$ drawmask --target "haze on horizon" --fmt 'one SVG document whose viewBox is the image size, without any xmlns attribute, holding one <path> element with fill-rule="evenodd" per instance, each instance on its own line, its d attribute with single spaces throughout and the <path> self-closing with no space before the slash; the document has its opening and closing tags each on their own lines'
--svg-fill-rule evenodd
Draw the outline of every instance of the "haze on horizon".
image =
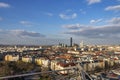
<svg viewBox="0 0 120 80">
<path fill-rule="evenodd" d="M 83 40 L 86 44 L 119 44 L 120 42 L 120 0 L 0 0 L 0 44 L 24 44 L 41 45 L 45 45 L 58 44 L 59 42 L 67 44 L 69 44 L 69 38 L 73 36 L 74 43 L 79 43 Z"/>
</svg>

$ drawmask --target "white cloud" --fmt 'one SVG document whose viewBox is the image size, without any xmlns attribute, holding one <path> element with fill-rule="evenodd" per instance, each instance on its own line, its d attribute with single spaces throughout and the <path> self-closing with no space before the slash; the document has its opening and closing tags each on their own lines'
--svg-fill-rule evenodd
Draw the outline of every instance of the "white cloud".
<svg viewBox="0 0 120 80">
<path fill-rule="evenodd" d="M 113 39 L 119 38 L 120 40 L 120 30 L 119 32 L 120 28 L 120 25 L 105 25 L 97 27 L 96 26 L 84 28 L 76 30 L 72 30 L 64 33 L 69 34 L 75 35 L 80 37 L 80 36 L 88 38 L 92 38 L 90 39 L 95 38 L 95 39 L 102 38 L 100 39 L 104 38 L 102 39 L 115 38 Z"/>
<path fill-rule="evenodd" d="M 11 6 L 9 4 L 2 2 L 0 2 L 0 8 L 9 8 Z"/>
<path fill-rule="evenodd" d="M 93 43 L 96 43 L 96 41 L 99 45 L 99 43 L 103 44 L 107 43 L 105 44 L 116 44 L 120 43 L 119 38 L 120 40 L 120 17 L 114 17 L 112 18 L 107 20 L 107 23 L 103 25 L 99 26 L 91 26 L 80 24 L 74 24 L 64 25 L 63 27 L 68 29 L 69 30 L 65 30 L 64 33 L 65 34 L 70 35 L 68 36 L 72 36 L 76 38 L 82 38 L 88 40 L 88 42 L 91 40 L 93 40 Z M 103 19 L 100 19 L 96 20 L 91 20 L 91 23 L 95 23 L 100 21 Z M 97 42 L 97 40 L 100 41 L 98 40 L 102 40 L 102 42 Z"/>
<path fill-rule="evenodd" d="M 19 30 L 0 30 L 0 34 L 6 35 L 14 38 L 15 37 L 23 38 L 26 37 L 32 38 L 33 37 L 45 37 L 45 35 L 43 35 L 43 34 L 31 31 Z M 0 35 L 0 37 L 1 37 L 1 36 Z"/>
<path fill-rule="evenodd" d="M 83 26 L 85 25 L 75 24 L 67 24 L 69 25 L 64 25 L 61 27 L 69 29 L 75 29 L 73 30 L 77 29 L 85 27 Z"/>
<path fill-rule="evenodd" d="M 28 21 L 20 21 L 20 24 L 27 26 L 32 26 L 32 23 Z"/>
<path fill-rule="evenodd" d="M 107 11 L 112 10 L 116 11 L 120 11 L 120 5 L 117 5 L 113 6 L 109 6 L 104 9 Z"/>
<path fill-rule="evenodd" d="M 91 4 L 100 3 L 102 1 L 100 0 L 87 0 L 88 4 L 91 5 Z"/>
<path fill-rule="evenodd" d="M 69 42 L 67 40 L 63 39 L 55 39 L 57 38 L 54 39 L 48 38 L 44 35 L 40 33 L 31 31 L 21 30 L 1 30 L 0 28 L 0 44 L 5 44 L 9 45 L 7 44 L 14 45 L 20 45 L 18 44 L 23 45 L 49 45 L 58 44 L 60 42 L 64 42 L 62 43 L 66 42 L 64 43 Z"/>
<path fill-rule="evenodd" d="M 42 39 L 45 38 L 45 35 L 41 34 L 41 33 L 29 31 L 23 30 L 0 30 L 0 44 L 11 44 L 9 45 L 14 44 L 26 45 L 24 44 L 29 45 L 34 45 L 45 44 L 45 42 L 43 41 L 46 41 Z"/>
<path fill-rule="evenodd" d="M 13 35 L 21 37 L 43 37 L 45 36 L 39 33 L 30 31 L 20 30 L 11 30 L 7 32 L 11 33 Z"/>
<path fill-rule="evenodd" d="M 87 12 L 82 9 L 80 9 L 81 14 L 87 14 L 85 13 Z"/>
<path fill-rule="evenodd" d="M 62 19 L 73 19 L 77 17 L 77 12 L 76 14 L 73 10 L 69 9 L 65 11 L 64 12 L 59 14 L 59 17 Z"/>
<path fill-rule="evenodd" d="M 97 23 L 103 20 L 101 19 L 93 20 L 95 19 L 89 21 L 91 22 L 89 23 L 93 24 Z"/>
<path fill-rule="evenodd" d="M 73 19 L 77 17 L 77 13 L 69 14 L 62 14 L 62 12 L 59 16 L 61 17 L 59 18 L 66 19 Z"/>
<path fill-rule="evenodd" d="M 90 20 L 90 23 L 95 23 L 97 21 L 93 20 Z"/>
<path fill-rule="evenodd" d="M 120 17 L 115 17 L 109 20 L 107 20 L 108 23 L 113 24 L 120 24 Z"/>
<path fill-rule="evenodd" d="M 65 34 L 69 34 L 74 36 L 75 35 L 77 37 L 82 37 L 92 39 L 106 39 L 107 40 L 112 39 L 113 40 L 120 39 L 120 30 L 119 32 L 120 28 L 120 17 L 114 17 L 111 19 L 107 20 L 107 24 L 106 24 L 99 26 L 94 26 L 82 25 L 82 28 L 81 25 L 69 25 L 64 27 L 69 29 L 67 30 L 69 31 L 65 31 Z M 95 23 L 100 21 L 103 19 L 100 19 L 96 20 L 91 20 L 91 23 Z"/>
<path fill-rule="evenodd" d="M 53 16 L 53 14 L 48 12 L 44 13 L 44 14 L 49 16 Z"/>
</svg>

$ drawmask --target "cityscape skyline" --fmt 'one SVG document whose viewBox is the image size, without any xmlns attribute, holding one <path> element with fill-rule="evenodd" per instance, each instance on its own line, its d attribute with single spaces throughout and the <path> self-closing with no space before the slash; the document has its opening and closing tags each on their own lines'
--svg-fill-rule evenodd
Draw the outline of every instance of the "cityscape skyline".
<svg viewBox="0 0 120 80">
<path fill-rule="evenodd" d="M 77 1 L 71 0 L 62 0 L 58 1 L 54 0 L 35 0 L 37 1 L 29 0 L 22 0 L 18 1 L 12 0 L 0 0 L 0 44 L 21 44 L 42 45 L 47 45 L 56 44 L 60 42 L 61 43 L 69 44 L 69 40 L 71 36 L 73 39 L 73 43 L 79 43 L 83 41 L 87 44 L 119 44 L 120 42 L 120 14 L 119 15 L 120 9 L 120 0 L 75 0 Z"/>
</svg>

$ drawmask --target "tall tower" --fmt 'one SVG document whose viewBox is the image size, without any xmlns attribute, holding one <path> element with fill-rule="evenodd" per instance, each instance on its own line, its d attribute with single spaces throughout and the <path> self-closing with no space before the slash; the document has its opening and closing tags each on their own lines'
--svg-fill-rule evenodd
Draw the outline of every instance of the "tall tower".
<svg viewBox="0 0 120 80">
<path fill-rule="evenodd" d="M 70 47 L 72 47 L 72 37 L 70 37 Z"/>
<path fill-rule="evenodd" d="M 84 42 L 82 40 L 80 43 L 80 47 L 84 47 Z"/>
</svg>

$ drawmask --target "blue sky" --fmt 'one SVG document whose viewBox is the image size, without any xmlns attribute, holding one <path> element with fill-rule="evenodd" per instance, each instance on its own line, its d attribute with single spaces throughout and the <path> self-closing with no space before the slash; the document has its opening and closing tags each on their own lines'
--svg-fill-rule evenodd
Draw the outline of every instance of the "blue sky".
<svg viewBox="0 0 120 80">
<path fill-rule="evenodd" d="M 55 44 L 59 43 L 59 42 L 68 44 L 70 42 L 68 41 L 70 37 L 73 37 L 74 41 L 74 43 L 78 43 L 82 40 L 87 44 L 118 44 L 120 43 L 119 39 L 120 39 L 120 0 L 0 0 L 0 44 L 27 44 L 42 45 Z"/>
</svg>

